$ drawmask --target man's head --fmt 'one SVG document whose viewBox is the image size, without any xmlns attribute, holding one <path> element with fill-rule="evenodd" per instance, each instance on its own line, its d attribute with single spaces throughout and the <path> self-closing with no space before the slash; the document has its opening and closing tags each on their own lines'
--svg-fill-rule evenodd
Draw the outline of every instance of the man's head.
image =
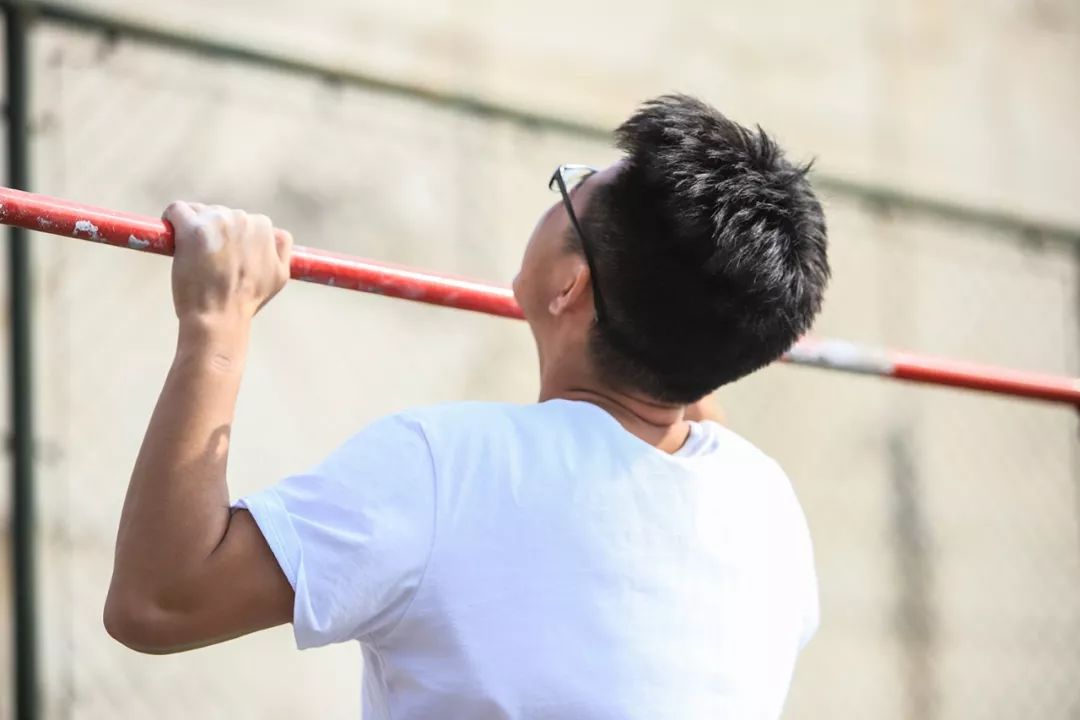
<svg viewBox="0 0 1080 720">
<path fill-rule="evenodd" d="M 610 387 L 669 403 L 688 403 L 775 360 L 806 332 L 820 309 L 829 274 L 824 216 L 806 178 L 808 166 L 793 166 L 763 130 L 749 131 L 700 101 L 684 96 L 665 96 L 648 102 L 616 131 L 617 144 L 626 157 L 569 189 L 570 204 L 581 226 L 579 235 L 563 202 L 557 203 L 539 220 L 513 287 L 537 340 L 543 374 L 559 363 L 585 366 Z M 591 256 L 596 274 L 590 274 L 585 251 Z"/>
</svg>

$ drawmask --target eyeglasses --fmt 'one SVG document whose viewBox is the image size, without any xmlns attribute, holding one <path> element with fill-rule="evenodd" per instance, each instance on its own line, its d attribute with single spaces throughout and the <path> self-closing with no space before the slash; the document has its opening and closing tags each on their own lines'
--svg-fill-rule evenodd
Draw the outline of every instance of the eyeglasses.
<svg viewBox="0 0 1080 720">
<path fill-rule="evenodd" d="M 579 238 L 588 268 L 590 272 L 597 325 L 603 324 L 606 319 L 606 313 L 598 285 L 598 275 L 590 247 L 572 206 L 569 188 L 573 188 L 598 171 L 597 169 L 586 165 L 572 164 L 563 164 L 556 169 L 549 182 L 549 189 L 553 191 L 557 188 L 561 194 L 566 211 L 573 227 Z"/>
</svg>

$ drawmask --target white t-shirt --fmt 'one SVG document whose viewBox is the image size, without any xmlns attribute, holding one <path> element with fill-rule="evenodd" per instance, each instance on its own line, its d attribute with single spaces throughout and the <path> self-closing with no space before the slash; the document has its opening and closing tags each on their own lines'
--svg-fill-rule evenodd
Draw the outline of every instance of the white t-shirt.
<svg viewBox="0 0 1080 720">
<path fill-rule="evenodd" d="M 776 718 L 780 714 L 798 653 L 818 626 L 818 601 L 810 538 L 803 513 L 782 469 L 752 445 L 714 422 L 694 423 L 687 444 L 672 456 L 636 438 L 600 407 L 584 402 L 555 400 L 533 405 L 462 403 L 419 409 L 380 419 L 350 439 L 310 473 L 294 476 L 236 503 L 250 510 L 295 591 L 294 633 L 299 648 L 358 640 L 364 654 L 364 720 L 539 718 L 589 720 L 732 718 Z"/>
</svg>

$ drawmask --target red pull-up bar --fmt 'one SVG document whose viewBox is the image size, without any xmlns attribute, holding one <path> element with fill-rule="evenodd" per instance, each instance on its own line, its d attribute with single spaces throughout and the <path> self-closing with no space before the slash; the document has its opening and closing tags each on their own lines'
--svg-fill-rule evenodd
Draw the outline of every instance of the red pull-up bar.
<svg viewBox="0 0 1080 720">
<path fill-rule="evenodd" d="M 1080 406 L 1080 379 L 1025 372 L 893 351 L 873 349 L 844 341 L 803 339 L 782 359 L 793 363 L 930 384 L 943 385 Z M 523 317 L 509 288 L 446 275 L 437 274 L 294 245 L 291 263 L 291 278 L 299 280 L 513 318 Z M 43 195 L 0 187 L 0 223 L 65 236 L 165 255 L 173 253 L 172 227 L 164 220 L 93 207 Z"/>
</svg>

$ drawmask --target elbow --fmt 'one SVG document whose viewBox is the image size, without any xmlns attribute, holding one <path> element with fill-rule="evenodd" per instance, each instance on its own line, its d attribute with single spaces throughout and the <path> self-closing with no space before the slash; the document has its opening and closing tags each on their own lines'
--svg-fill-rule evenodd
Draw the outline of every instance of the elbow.
<svg viewBox="0 0 1080 720">
<path fill-rule="evenodd" d="M 116 641 L 133 650 L 150 654 L 156 646 L 154 624 L 148 620 L 149 614 L 139 602 L 119 599 L 114 592 L 110 591 L 103 612 L 103 621 L 106 632 Z"/>
<path fill-rule="evenodd" d="M 131 649 L 141 653 L 159 655 L 177 652 L 184 648 L 176 646 L 175 638 L 171 638 L 170 623 L 167 618 L 167 614 L 150 602 L 122 596 L 110 589 L 103 611 L 103 622 L 105 630 L 114 640 Z"/>
</svg>

